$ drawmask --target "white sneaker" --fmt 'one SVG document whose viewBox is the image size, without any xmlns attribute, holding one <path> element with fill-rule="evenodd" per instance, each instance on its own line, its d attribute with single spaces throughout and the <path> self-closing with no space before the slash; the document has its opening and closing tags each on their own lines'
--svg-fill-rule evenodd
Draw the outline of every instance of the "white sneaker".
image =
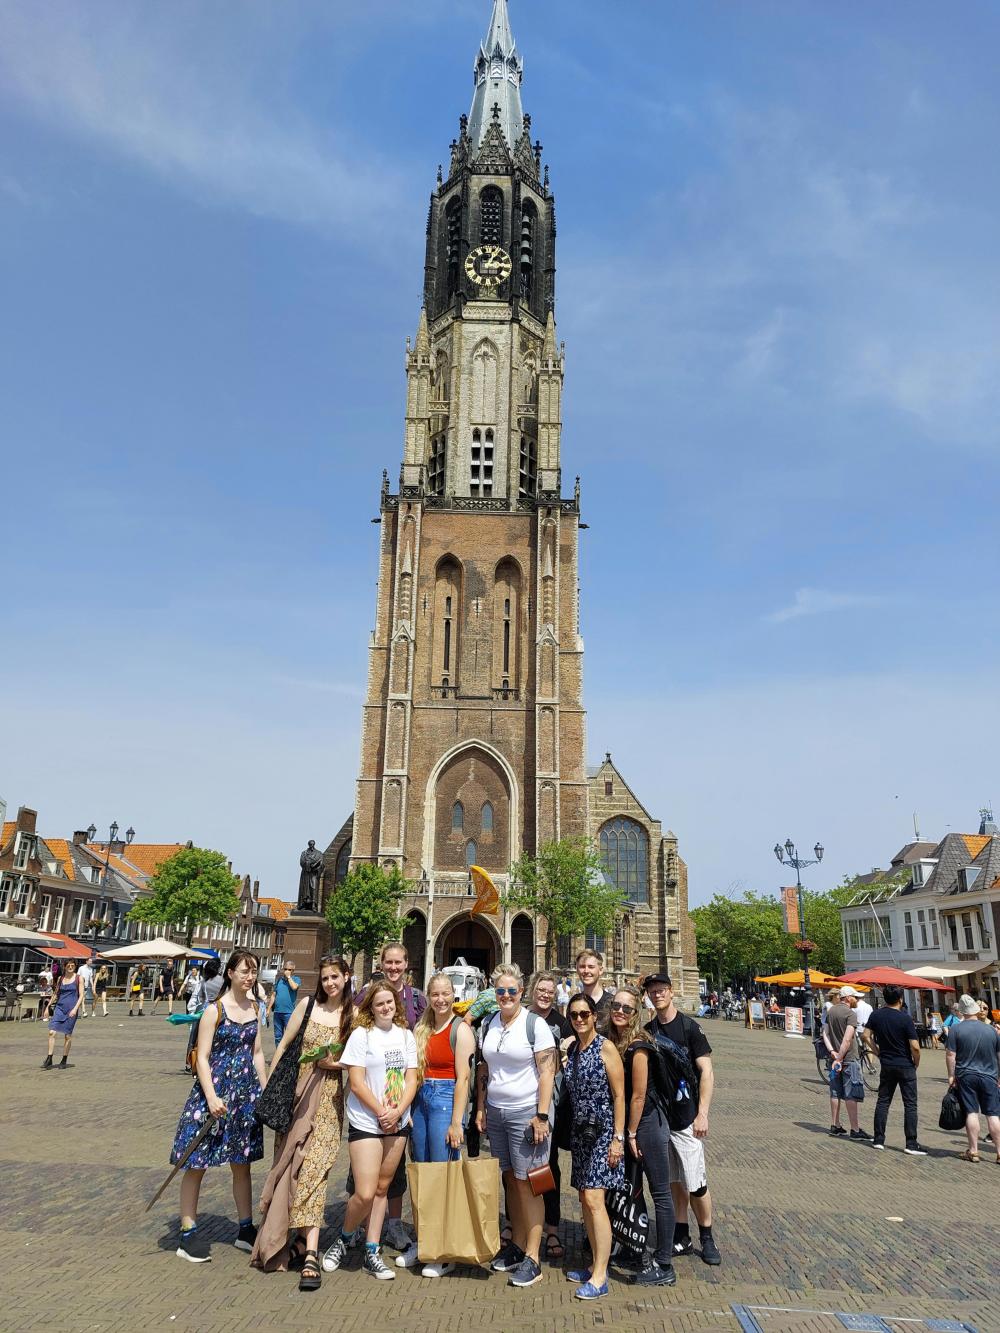
<svg viewBox="0 0 1000 1333">
<path fill-rule="evenodd" d="M 421 1275 L 426 1278 L 439 1278 L 453 1270 L 455 1266 L 455 1263 L 445 1262 L 425 1264 L 421 1271 Z"/>
<path fill-rule="evenodd" d="M 395 1262 L 396 1266 L 405 1269 L 410 1269 L 415 1267 L 418 1261 L 418 1245 L 416 1241 L 412 1241 L 404 1251 L 397 1255 Z"/>
</svg>

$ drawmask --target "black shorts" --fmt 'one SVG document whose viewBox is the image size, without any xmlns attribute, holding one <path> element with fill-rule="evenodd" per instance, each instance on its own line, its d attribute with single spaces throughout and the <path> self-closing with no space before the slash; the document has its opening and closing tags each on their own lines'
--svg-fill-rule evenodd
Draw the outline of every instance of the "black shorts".
<svg viewBox="0 0 1000 1333">
<path fill-rule="evenodd" d="M 407 1155 L 404 1150 L 386 1195 L 390 1199 L 402 1198 L 406 1192 L 407 1184 L 406 1168 Z M 348 1142 L 379 1138 L 409 1137 L 411 1127 L 407 1126 L 397 1135 L 389 1136 L 371 1131 L 360 1130 L 350 1125 L 348 1135 Z M 349 1169 L 345 1189 L 346 1195 L 352 1195 L 355 1191 L 353 1170 Z"/>
<path fill-rule="evenodd" d="M 412 1128 L 408 1125 L 401 1128 L 394 1134 L 385 1134 L 380 1131 L 372 1131 L 361 1129 L 349 1124 L 348 1143 L 371 1139 L 402 1138 L 409 1138 Z"/>
</svg>

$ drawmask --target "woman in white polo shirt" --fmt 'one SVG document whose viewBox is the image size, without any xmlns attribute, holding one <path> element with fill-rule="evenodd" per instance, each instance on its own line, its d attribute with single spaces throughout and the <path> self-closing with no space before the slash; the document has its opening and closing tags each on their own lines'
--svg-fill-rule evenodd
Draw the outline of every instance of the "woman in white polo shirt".
<svg viewBox="0 0 1000 1333">
<path fill-rule="evenodd" d="M 510 1273 L 509 1284 L 528 1287 L 542 1278 L 539 1253 L 544 1217 L 544 1197 L 533 1195 L 527 1173 L 548 1163 L 552 1091 L 559 1056 L 549 1025 L 522 1008 L 523 976 L 516 964 L 503 964 L 494 971 L 492 978 L 499 1010 L 484 1024 L 477 1092 L 477 1127 L 488 1132 L 492 1154 L 499 1160 L 506 1190 L 513 1238 L 492 1263 L 493 1270 Z"/>
</svg>

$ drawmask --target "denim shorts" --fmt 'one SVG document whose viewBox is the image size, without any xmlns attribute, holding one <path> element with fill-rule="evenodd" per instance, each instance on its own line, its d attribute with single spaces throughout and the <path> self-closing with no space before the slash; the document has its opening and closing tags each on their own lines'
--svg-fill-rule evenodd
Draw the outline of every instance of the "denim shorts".
<svg viewBox="0 0 1000 1333">
<path fill-rule="evenodd" d="M 997 1080 L 981 1073 L 968 1072 L 961 1075 L 956 1079 L 958 1095 L 966 1115 L 978 1112 L 986 1116 L 1000 1116 L 1000 1089 L 997 1084 Z"/>
<path fill-rule="evenodd" d="M 834 1071 L 831 1065 L 829 1074 L 830 1092 L 832 1097 L 858 1102 L 863 1102 L 865 1094 L 865 1087 L 862 1079 L 860 1061 L 844 1061 L 841 1071 Z"/>
<path fill-rule="evenodd" d="M 535 1114 L 535 1105 L 512 1109 L 502 1109 L 487 1103 L 487 1133 L 489 1138 L 491 1155 L 499 1161 L 501 1173 L 512 1171 L 515 1177 L 522 1180 L 527 1179 L 529 1171 L 548 1164 L 551 1144 L 551 1134 L 540 1144 L 534 1143 L 531 1123 Z"/>
</svg>

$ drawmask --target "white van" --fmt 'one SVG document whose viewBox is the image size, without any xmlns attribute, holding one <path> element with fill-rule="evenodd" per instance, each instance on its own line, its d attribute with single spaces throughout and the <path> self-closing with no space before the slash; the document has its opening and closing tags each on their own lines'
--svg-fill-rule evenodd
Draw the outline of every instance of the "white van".
<svg viewBox="0 0 1000 1333">
<path fill-rule="evenodd" d="M 463 957 L 459 957 L 454 964 L 445 967 L 440 970 L 451 979 L 454 988 L 456 1001 L 462 1001 L 474 999 L 481 991 L 487 988 L 487 983 L 484 975 L 481 970 L 468 964 Z"/>
</svg>

